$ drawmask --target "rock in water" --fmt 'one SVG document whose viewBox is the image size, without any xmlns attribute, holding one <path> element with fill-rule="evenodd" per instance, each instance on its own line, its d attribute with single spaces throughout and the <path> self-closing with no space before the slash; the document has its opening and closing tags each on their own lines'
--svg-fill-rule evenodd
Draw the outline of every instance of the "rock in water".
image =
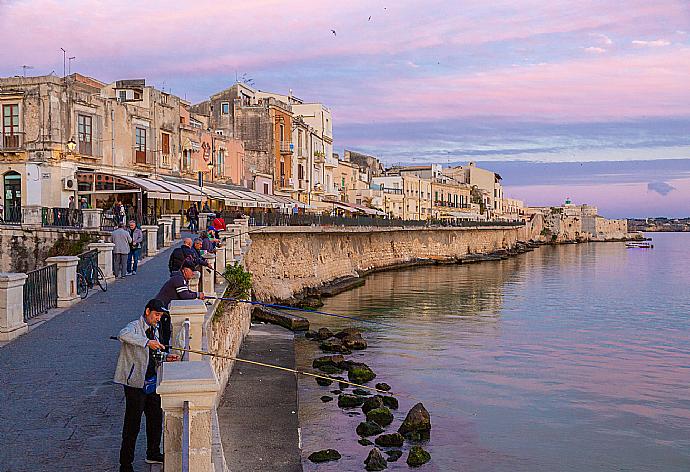
<svg viewBox="0 0 690 472">
<path fill-rule="evenodd" d="M 332 384 L 332 381 L 327 379 L 319 378 L 317 376 L 316 380 L 317 384 L 321 386 L 328 386 Z"/>
<path fill-rule="evenodd" d="M 397 431 L 406 437 L 414 436 L 418 434 L 422 436 L 428 435 L 431 429 L 431 425 L 429 412 L 425 408 L 421 402 L 412 407 L 412 408 Z"/>
<path fill-rule="evenodd" d="M 340 331 L 334 335 L 336 337 L 340 339 L 342 339 L 348 336 L 361 336 L 362 332 L 359 330 L 355 328 L 347 328 Z"/>
<path fill-rule="evenodd" d="M 377 383 L 375 386 L 376 389 L 384 391 L 389 391 L 391 390 L 391 386 L 389 384 L 385 383 Z"/>
<path fill-rule="evenodd" d="M 342 393 L 342 391 L 338 389 L 334 390 L 333 390 L 330 392 L 336 395 L 338 395 Z"/>
<path fill-rule="evenodd" d="M 312 364 L 313 368 L 319 368 L 325 365 L 329 365 L 334 367 L 343 368 L 342 366 L 346 359 L 341 355 L 331 355 L 329 356 L 322 356 L 314 359 Z"/>
<path fill-rule="evenodd" d="M 394 450 L 385 451 L 388 457 L 387 460 L 389 462 L 393 462 L 397 461 L 400 457 L 402 457 L 403 453 L 402 451 L 397 449 L 392 449 Z"/>
<path fill-rule="evenodd" d="M 360 363 L 356 363 L 352 362 L 348 364 L 348 377 L 351 382 L 358 383 L 365 383 L 370 381 L 374 379 L 376 375 L 366 364 Z"/>
<path fill-rule="evenodd" d="M 372 436 L 380 434 L 384 431 L 382 427 L 376 423 L 368 421 L 366 421 L 359 424 L 356 429 L 356 433 L 360 436 L 369 437 L 367 436 Z"/>
<path fill-rule="evenodd" d="M 406 463 L 412 467 L 419 467 L 427 462 L 431 459 L 431 455 L 420 446 L 412 446 L 409 453 Z"/>
<path fill-rule="evenodd" d="M 318 334 L 316 331 L 310 330 L 305 333 L 305 337 L 308 339 L 318 339 Z"/>
<path fill-rule="evenodd" d="M 402 447 L 404 442 L 403 436 L 399 433 L 393 433 L 391 434 L 383 434 L 379 436 L 375 439 L 375 444 L 379 446 L 386 447 Z"/>
<path fill-rule="evenodd" d="M 333 397 L 325 395 L 320 397 L 321 401 L 325 403 L 333 400 Z"/>
<path fill-rule="evenodd" d="M 372 410 L 383 407 L 384 406 L 382 400 L 381 396 L 374 396 L 365 400 L 362 406 L 362 410 L 365 414 Z"/>
<path fill-rule="evenodd" d="M 399 406 L 398 401 L 395 397 L 389 396 L 381 396 L 383 403 L 383 405 L 391 409 L 398 409 Z"/>
<path fill-rule="evenodd" d="M 354 395 L 345 394 L 341 394 L 338 398 L 338 406 L 342 408 L 346 408 L 357 407 L 363 405 L 364 399 L 358 396 Z"/>
<path fill-rule="evenodd" d="M 359 388 L 355 388 L 352 392 L 353 394 L 361 396 L 369 396 L 372 394 L 367 390 Z"/>
<path fill-rule="evenodd" d="M 324 352 L 339 352 L 345 354 L 351 353 L 350 349 L 343 345 L 342 341 L 336 338 L 328 339 L 321 342 L 319 346 Z"/>
<path fill-rule="evenodd" d="M 363 446 L 369 446 L 374 444 L 373 442 L 365 438 L 362 438 L 358 440 L 358 443 Z"/>
<path fill-rule="evenodd" d="M 392 423 L 393 419 L 393 416 L 389 409 L 385 407 L 381 407 L 369 411 L 366 415 L 367 421 L 373 421 L 380 425 L 384 427 Z"/>
<path fill-rule="evenodd" d="M 318 330 L 317 335 L 318 339 L 321 340 L 325 340 L 329 338 L 333 337 L 333 333 L 327 328 L 322 328 Z"/>
<path fill-rule="evenodd" d="M 323 372 L 330 375 L 335 374 L 342 373 L 342 369 L 339 368 L 335 366 L 326 364 L 319 367 L 319 371 Z"/>
<path fill-rule="evenodd" d="M 336 450 L 332 449 L 327 449 L 312 453 L 308 457 L 309 460 L 315 463 L 320 463 L 330 461 L 335 461 L 340 459 L 341 457 L 340 453 Z"/>
<path fill-rule="evenodd" d="M 348 335 L 341 339 L 344 346 L 351 349 L 356 350 L 363 350 L 367 348 L 367 342 L 360 336 L 352 336 Z"/>
<path fill-rule="evenodd" d="M 383 457 L 380 451 L 376 448 L 372 448 L 365 462 L 365 469 L 368 471 L 379 471 L 383 470 L 387 468 L 387 462 Z"/>
</svg>

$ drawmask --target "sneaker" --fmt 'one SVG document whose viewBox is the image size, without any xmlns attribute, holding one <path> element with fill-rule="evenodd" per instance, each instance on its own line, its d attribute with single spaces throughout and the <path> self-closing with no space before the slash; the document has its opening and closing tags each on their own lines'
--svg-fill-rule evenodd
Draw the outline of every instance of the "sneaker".
<svg viewBox="0 0 690 472">
<path fill-rule="evenodd" d="M 158 453 L 154 454 L 147 454 L 147 456 L 145 460 L 146 463 L 151 464 L 163 464 L 164 462 L 164 455 L 161 453 Z"/>
<path fill-rule="evenodd" d="M 137 271 L 133 271 L 132 274 L 132 275 L 136 275 L 137 273 Z"/>
<path fill-rule="evenodd" d="M 130 276 L 133 274 L 130 272 L 128 272 L 124 275 L 126 276 Z"/>
</svg>

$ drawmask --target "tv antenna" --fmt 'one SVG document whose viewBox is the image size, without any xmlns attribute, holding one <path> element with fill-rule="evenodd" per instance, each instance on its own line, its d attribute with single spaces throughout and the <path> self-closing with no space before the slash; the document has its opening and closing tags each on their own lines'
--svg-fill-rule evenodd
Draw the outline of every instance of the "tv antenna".
<svg viewBox="0 0 690 472">
<path fill-rule="evenodd" d="M 21 67 L 23 70 L 23 77 L 26 77 L 26 72 L 28 69 L 32 69 L 35 67 L 27 65 L 22 65 Z"/>
</svg>

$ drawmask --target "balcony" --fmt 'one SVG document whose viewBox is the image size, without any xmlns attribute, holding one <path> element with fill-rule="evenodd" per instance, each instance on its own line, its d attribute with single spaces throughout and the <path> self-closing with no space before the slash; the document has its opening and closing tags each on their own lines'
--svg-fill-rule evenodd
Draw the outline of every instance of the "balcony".
<svg viewBox="0 0 690 472">
<path fill-rule="evenodd" d="M 287 141 L 281 141 L 280 144 L 280 153 L 283 154 L 292 154 L 293 150 L 293 145 L 291 142 Z"/>
<path fill-rule="evenodd" d="M 325 167 L 327 167 L 334 168 L 338 166 L 338 159 L 331 157 L 325 159 Z"/>
<path fill-rule="evenodd" d="M 1 135 L 2 139 L 0 141 L 0 151 L 7 152 L 14 152 L 22 150 L 24 143 L 23 137 L 23 133 L 19 133 L 7 134 Z"/>
</svg>

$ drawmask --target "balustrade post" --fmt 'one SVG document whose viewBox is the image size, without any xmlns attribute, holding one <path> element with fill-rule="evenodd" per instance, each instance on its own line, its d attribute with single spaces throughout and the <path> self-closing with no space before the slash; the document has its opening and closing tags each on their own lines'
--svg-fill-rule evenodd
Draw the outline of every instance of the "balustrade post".
<svg viewBox="0 0 690 472">
<path fill-rule="evenodd" d="M 78 297 L 76 285 L 76 271 L 79 260 L 78 256 L 58 256 L 47 258 L 45 262 L 48 264 L 57 263 L 57 289 L 58 293 L 57 308 L 68 307 L 78 301 Z"/>
<path fill-rule="evenodd" d="M 183 457 L 187 459 L 186 470 L 197 472 L 212 472 L 212 413 L 220 387 L 218 380 L 210 364 L 205 361 L 196 361 L 192 362 L 164 362 L 160 368 L 157 392 L 161 398 L 161 404 L 164 414 L 164 471 L 169 472 L 181 472 L 183 468 Z M 183 454 L 183 444 L 189 447 Z"/>
<path fill-rule="evenodd" d="M 203 300 L 194 299 L 196 300 L 171 300 L 169 307 L 173 336 L 173 343 L 178 347 L 184 347 L 180 344 L 176 343 L 177 338 L 182 329 L 184 321 L 188 319 L 190 322 L 190 348 L 196 350 L 202 350 L 202 329 L 204 320 L 207 313 L 207 307 Z M 201 354 L 191 353 L 184 353 L 190 361 L 197 361 L 202 359 Z M 171 351 L 176 354 L 182 354 L 180 351 Z"/>
<path fill-rule="evenodd" d="M 164 229 L 164 244 L 163 242 L 164 247 L 169 247 L 172 243 L 173 239 L 172 232 L 172 219 L 165 217 L 163 218 L 159 218 L 158 221 L 159 225 L 163 223 Z"/>
<path fill-rule="evenodd" d="M 216 283 L 220 282 L 225 279 L 222 275 L 225 272 L 227 262 L 226 261 L 226 248 L 225 244 L 217 247 L 215 255 L 216 256 L 215 263 L 216 269 L 221 275 L 217 274 L 216 275 Z"/>
<path fill-rule="evenodd" d="M 190 290 L 196 292 L 200 291 L 199 290 L 201 274 L 199 271 L 194 271 L 192 278 L 188 282 Z"/>
<path fill-rule="evenodd" d="M 0 275 L 0 341 L 9 341 L 28 331 L 28 325 L 24 322 L 23 311 L 23 295 L 24 285 L 28 275 L 21 273 L 8 273 L 2 272 Z"/>
<path fill-rule="evenodd" d="M 42 226 L 43 221 L 42 214 L 42 207 L 34 205 L 27 205 L 21 207 L 22 218 L 21 221 L 21 225 L 23 229 L 34 229 Z"/>
<path fill-rule="evenodd" d="M 100 230 L 101 226 L 101 221 L 103 209 L 93 209 L 84 209 L 80 210 L 83 216 L 83 230 Z"/>
<path fill-rule="evenodd" d="M 248 244 L 250 239 L 248 232 L 249 232 L 249 221 L 250 221 L 249 217 L 245 215 L 237 220 L 234 220 L 237 222 L 239 219 L 240 228 L 242 236 L 241 237 L 241 245 L 244 246 Z"/>
<path fill-rule="evenodd" d="M 174 231 L 171 232 L 172 238 L 173 240 L 181 238 L 181 231 L 182 219 L 181 215 L 177 214 L 167 214 L 162 216 L 175 222 L 174 227 Z"/>
<path fill-rule="evenodd" d="M 201 287 L 203 292 L 210 295 L 215 296 L 215 271 L 214 273 L 216 259 L 216 255 L 214 254 L 207 253 L 202 256 L 209 265 L 209 267 L 202 266 L 201 269 L 202 273 L 201 280 Z"/>
<path fill-rule="evenodd" d="M 242 236 L 240 236 L 242 229 L 242 225 L 238 224 L 231 224 L 226 226 L 227 230 L 230 234 L 227 240 L 228 243 L 231 244 L 231 259 L 234 260 L 241 255 L 241 240 Z"/>
<path fill-rule="evenodd" d="M 157 238 L 158 226 L 154 225 L 144 225 L 140 227 L 144 233 L 144 237 L 147 238 L 147 252 L 146 256 L 151 257 L 156 255 L 158 251 L 157 242 Z"/>
<path fill-rule="evenodd" d="M 115 244 L 113 243 L 100 242 L 96 243 L 91 243 L 86 246 L 90 249 L 96 249 L 98 252 L 98 266 L 102 271 L 107 281 L 114 279 L 113 264 L 113 251 Z"/>
</svg>

